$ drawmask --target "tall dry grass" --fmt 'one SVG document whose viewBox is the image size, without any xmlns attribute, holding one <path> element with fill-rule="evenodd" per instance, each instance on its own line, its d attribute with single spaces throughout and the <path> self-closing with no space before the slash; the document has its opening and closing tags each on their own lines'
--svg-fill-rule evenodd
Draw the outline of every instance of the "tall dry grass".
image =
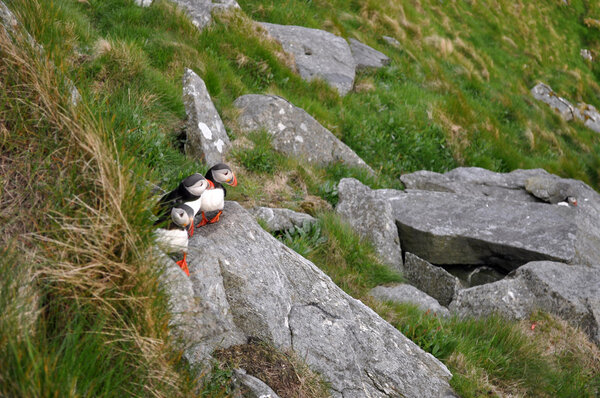
<svg viewBox="0 0 600 398">
<path fill-rule="evenodd" d="M 81 332 L 82 336 L 95 335 L 113 363 L 129 373 L 113 386 L 114 393 L 145 396 L 178 396 L 182 394 L 180 378 L 173 368 L 167 337 L 167 320 L 164 301 L 157 284 L 157 274 L 151 254 L 149 228 L 145 218 L 147 190 L 139 188 L 134 174 L 127 171 L 131 161 L 122 158 L 100 120 L 94 116 L 93 106 L 84 101 L 75 107 L 71 100 L 71 84 L 51 61 L 27 40 L 23 30 L 9 33 L 0 27 L 0 116 L 2 133 L 0 143 L 1 199 L 0 214 L 5 222 L 0 235 L 1 248 L 14 255 L 6 267 L 26 270 L 29 289 L 27 294 L 17 294 L 10 300 L 18 301 L 32 295 L 37 297 L 35 315 L 27 319 L 44 335 L 36 337 L 33 329 L 27 347 L 47 341 L 49 345 L 76 334 L 70 328 L 75 319 L 83 319 L 92 326 Z M 88 394 L 68 386 L 58 386 L 54 392 L 40 382 L 14 379 L 18 363 L 5 363 L 0 372 L 0 380 L 11 380 L 10 392 L 36 391 L 41 396 L 60 394 L 63 387 L 73 396 Z M 39 380 L 51 379 L 52 372 L 62 372 L 60 351 L 47 367 L 39 367 Z M 3 334 L 0 339 L 0 351 L 7 352 L 19 346 L 10 335 Z M 45 362 L 45 358 L 28 358 L 33 362 Z M 13 358 L 23 359 L 18 351 Z M 95 361 L 93 357 L 81 361 Z"/>
</svg>

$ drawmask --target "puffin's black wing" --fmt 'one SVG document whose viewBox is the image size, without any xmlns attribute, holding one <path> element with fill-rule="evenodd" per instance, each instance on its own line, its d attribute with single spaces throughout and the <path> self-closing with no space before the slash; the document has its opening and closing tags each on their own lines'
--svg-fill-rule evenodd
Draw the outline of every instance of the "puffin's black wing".
<svg viewBox="0 0 600 398">
<path fill-rule="evenodd" d="M 177 203 L 182 201 L 179 186 L 176 189 L 162 196 L 156 205 L 154 213 L 159 219 L 153 224 L 156 225 L 163 223 L 168 220 L 170 220 L 170 216 L 171 210 Z"/>
</svg>

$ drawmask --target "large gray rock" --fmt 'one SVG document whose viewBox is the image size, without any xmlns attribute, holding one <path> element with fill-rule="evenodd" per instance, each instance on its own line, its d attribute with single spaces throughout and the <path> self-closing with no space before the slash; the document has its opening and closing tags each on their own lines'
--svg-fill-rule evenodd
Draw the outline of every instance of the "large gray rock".
<svg viewBox="0 0 600 398">
<path fill-rule="evenodd" d="M 272 95 L 261 95 L 253 94 L 242 96 L 235 100 L 234 105 L 241 110 L 237 120 L 239 126 L 242 131 L 250 131 L 265 129 L 271 134 L 273 147 L 278 151 L 287 155 L 300 157 L 317 164 L 325 165 L 337 162 L 341 162 L 350 166 L 361 167 L 373 173 L 372 169 L 351 149 L 320 124 L 311 116 L 301 108 L 295 106 L 288 101 L 280 97 Z"/>
<path fill-rule="evenodd" d="M 340 95 L 345 95 L 353 88 L 355 73 L 355 63 L 349 45 L 344 39 L 326 31 L 297 26 L 270 24 L 272 23 L 260 23 L 275 40 L 279 42 L 286 52 L 293 54 L 298 72 L 303 79 L 309 81 L 318 78 L 325 80 L 328 84 L 337 89 Z"/>
<path fill-rule="evenodd" d="M 307 224 L 312 224 L 317 221 L 315 218 L 305 213 L 296 212 L 289 209 L 279 208 L 256 207 L 248 211 L 258 220 L 259 219 L 265 223 L 269 231 L 280 231 L 292 229 L 295 227 L 302 227 Z"/>
<path fill-rule="evenodd" d="M 361 237 L 369 240 L 373 245 L 381 261 L 397 271 L 402 271 L 402 256 L 398 231 L 394 221 L 392 209 L 387 201 L 374 197 L 371 193 L 371 189 L 355 179 L 343 178 L 338 185 L 338 202 L 336 209 Z"/>
<path fill-rule="evenodd" d="M 390 59 L 386 55 L 355 39 L 350 38 L 349 41 L 351 51 L 355 61 L 356 69 L 380 68 L 390 64 Z"/>
<path fill-rule="evenodd" d="M 599 261 L 598 250 L 590 248 L 589 234 L 580 231 L 577 224 L 578 208 L 548 205 L 543 203 L 515 202 L 441 192 L 417 191 L 398 191 L 396 195 L 389 198 L 399 230 L 403 250 L 409 251 L 434 264 L 463 264 L 499 266 L 509 271 L 529 261 L 547 260 L 589 264 Z"/>
<path fill-rule="evenodd" d="M 547 104 L 554 110 L 566 121 L 572 120 L 575 116 L 575 107 L 567 100 L 559 96 L 547 85 L 542 83 L 539 83 L 530 90 L 534 98 Z"/>
<path fill-rule="evenodd" d="M 194 72 L 190 69 L 186 69 L 183 78 L 183 99 L 187 115 L 186 129 L 187 135 L 187 139 L 185 145 L 185 152 L 190 157 L 203 160 L 207 165 L 211 166 L 223 162 L 223 156 L 231 147 L 231 143 L 228 137 L 226 130 L 220 117 L 213 103 L 203 80 Z"/>
<path fill-rule="evenodd" d="M 441 305 L 447 306 L 453 299 L 458 291 L 465 287 L 461 281 L 456 277 L 452 275 L 442 268 L 431 264 L 415 255 L 411 253 L 407 252 L 405 256 L 404 272 L 403 274 L 406 279 L 420 290 L 438 300 Z"/>
<path fill-rule="evenodd" d="M 194 286 L 191 280 L 172 259 L 163 254 L 159 250 L 155 250 L 155 254 L 158 260 L 163 266 L 164 271 L 161 277 L 160 281 L 168 296 L 169 308 L 171 315 L 170 323 L 171 333 L 175 340 L 184 351 L 184 355 L 190 363 L 208 365 L 210 357 L 215 348 L 221 345 L 228 346 L 246 343 L 246 338 L 242 331 L 235 326 L 222 284 L 222 277 L 216 269 L 203 269 L 196 272 L 207 279 L 196 283 L 199 287 Z M 195 248 L 190 248 L 190 255 L 196 257 L 202 256 Z"/>
<path fill-rule="evenodd" d="M 467 195 L 492 197 L 496 199 L 531 202 L 541 201 L 524 189 L 528 179 L 539 177 L 552 176 L 543 169 L 521 170 L 516 170 L 509 173 L 499 173 L 476 167 L 459 167 L 443 174 L 424 170 L 402 175 L 400 179 L 408 189 L 457 193 Z"/>
<path fill-rule="evenodd" d="M 398 303 L 407 303 L 415 305 L 424 311 L 429 311 L 442 317 L 448 317 L 450 314 L 448 309 L 440 305 L 440 304 L 437 300 L 411 285 L 405 284 L 397 284 L 390 286 L 378 286 L 372 289 L 368 294 L 379 300 L 386 301 L 390 301 Z"/>
<path fill-rule="evenodd" d="M 410 190 L 402 191 L 388 189 L 371 191 L 371 196 L 385 200 L 391 204 L 394 218 L 396 222 L 403 251 L 411 252 L 431 263 L 439 265 L 483 265 L 502 268 L 509 271 L 530 261 L 547 260 L 586 265 L 600 263 L 600 201 L 597 193 L 582 182 L 560 179 L 556 181 L 569 183 L 578 196 L 579 206 L 560 206 L 522 201 L 500 200 L 490 197 L 431 191 Z"/>
<path fill-rule="evenodd" d="M 171 0 L 184 10 L 192 22 L 199 30 L 203 30 L 208 25 L 212 22 L 212 13 L 215 9 L 219 10 L 240 9 L 239 4 L 234 0 Z M 139 1 L 145 2 L 149 0 L 136 0 Z"/>
<path fill-rule="evenodd" d="M 525 319 L 533 310 L 540 309 L 567 321 L 574 326 L 582 328 L 596 343 L 600 343 L 600 317 L 600 266 L 569 265 L 562 263 L 544 261 L 528 263 L 520 268 L 511 276 L 501 281 L 460 291 L 450 306 L 451 311 L 463 316 L 487 316 L 493 313 L 499 313 L 511 319 Z"/>
<path fill-rule="evenodd" d="M 207 347 L 201 352 L 210 352 L 213 348 L 230 346 L 240 331 L 246 336 L 269 341 L 279 348 L 292 348 L 331 383 L 332 397 L 438 397 L 452 393 L 447 381 L 451 375 L 445 366 L 417 346 L 365 305 L 346 294 L 313 264 L 285 246 L 261 228 L 238 203 L 227 202 L 220 222 L 198 229 L 190 241 L 191 250 L 188 259 L 194 296 L 188 301 L 207 308 L 208 312 L 223 314 L 230 331 L 220 332 L 221 341 L 213 337 L 200 320 L 188 333 L 207 337 Z M 189 354 L 192 359 L 201 359 Z"/>
<path fill-rule="evenodd" d="M 535 297 L 521 279 L 505 278 L 505 279 L 492 283 L 461 290 L 457 294 L 455 298 L 450 304 L 449 308 L 451 312 L 463 316 L 484 317 L 496 313 L 510 319 L 525 319 L 535 309 L 534 305 Z"/>
</svg>

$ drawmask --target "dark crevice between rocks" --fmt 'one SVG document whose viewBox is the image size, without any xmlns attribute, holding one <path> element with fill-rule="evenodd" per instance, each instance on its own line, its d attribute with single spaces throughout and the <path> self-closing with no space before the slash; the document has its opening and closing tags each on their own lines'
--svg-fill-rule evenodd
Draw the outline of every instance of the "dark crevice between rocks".
<svg viewBox="0 0 600 398">
<path fill-rule="evenodd" d="M 376 378 L 375 378 L 370 374 L 368 370 L 365 370 L 364 373 L 371 381 L 371 384 L 380 392 L 385 396 L 390 396 L 390 392 L 386 391 L 385 388 L 381 387 L 378 382 Z M 394 390 L 392 396 L 397 397 L 403 398 L 406 397 L 402 394 L 400 394 L 397 390 Z"/>
<path fill-rule="evenodd" d="M 493 266 L 483 265 L 455 264 L 448 265 L 444 264 L 433 264 L 444 269 L 449 273 L 463 282 L 466 287 L 470 287 L 482 285 L 495 282 L 502 279 L 507 276 L 509 272 L 502 268 Z"/>
<path fill-rule="evenodd" d="M 311 306 L 316 308 L 319 310 L 329 318 L 337 320 L 341 319 L 340 317 L 329 312 L 324 309 L 316 302 L 310 302 L 312 303 L 308 303 L 304 306 Z"/>
<path fill-rule="evenodd" d="M 403 254 L 409 252 L 433 264 L 462 265 L 458 262 L 454 263 L 448 261 L 448 253 L 452 252 L 452 258 L 463 258 L 467 260 L 463 264 L 492 267 L 506 274 L 531 261 L 563 261 L 565 260 L 523 248 L 514 247 L 464 236 L 436 236 L 428 232 L 419 230 L 396 221 Z M 435 246 L 426 242 L 438 242 Z"/>
</svg>

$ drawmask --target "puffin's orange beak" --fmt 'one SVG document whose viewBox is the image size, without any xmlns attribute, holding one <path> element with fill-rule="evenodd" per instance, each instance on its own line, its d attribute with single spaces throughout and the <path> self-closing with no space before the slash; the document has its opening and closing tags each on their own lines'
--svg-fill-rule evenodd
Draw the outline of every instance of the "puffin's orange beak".
<svg viewBox="0 0 600 398">
<path fill-rule="evenodd" d="M 228 182 L 229 184 L 230 185 L 235 187 L 237 184 L 237 179 L 235 175 L 236 174 L 231 173 L 233 174 L 233 178 L 232 182 Z"/>
</svg>

